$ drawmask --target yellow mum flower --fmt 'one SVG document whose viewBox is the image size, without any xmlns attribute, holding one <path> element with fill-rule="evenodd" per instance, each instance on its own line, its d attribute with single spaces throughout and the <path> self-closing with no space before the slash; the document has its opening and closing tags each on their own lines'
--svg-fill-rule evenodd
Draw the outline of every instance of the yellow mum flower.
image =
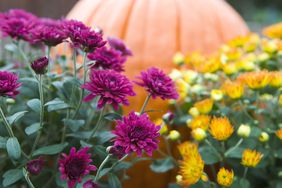
<svg viewBox="0 0 282 188">
<path fill-rule="evenodd" d="M 241 81 L 246 84 L 249 88 L 254 89 L 259 89 L 263 88 L 268 85 L 271 79 L 270 73 L 267 71 L 260 71 L 256 72 L 251 72 L 245 73 L 239 76 L 238 79 L 240 81 Z"/>
<path fill-rule="evenodd" d="M 188 186 L 197 183 L 202 176 L 203 174 L 204 166 L 204 162 L 201 157 L 198 151 L 197 146 L 198 145 L 188 142 L 184 142 L 186 143 L 181 144 L 180 149 L 183 154 L 183 159 L 180 163 L 180 169 L 179 174 L 182 178 L 179 179 L 179 184 L 183 185 L 184 186 Z"/>
<path fill-rule="evenodd" d="M 212 93 L 210 94 L 212 99 L 216 101 L 220 101 L 223 97 L 223 91 L 222 90 L 214 89 L 210 92 Z"/>
<path fill-rule="evenodd" d="M 209 99 L 205 99 L 201 101 L 195 103 L 194 106 L 195 107 L 196 107 L 201 114 L 205 114 L 209 113 L 212 109 L 213 105 L 213 100 L 208 98 Z"/>
<path fill-rule="evenodd" d="M 185 99 L 186 95 L 187 96 L 190 86 L 182 79 L 179 79 L 175 81 L 176 89 L 179 95 L 179 100 L 181 100 Z"/>
<path fill-rule="evenodd" d="M 184 71 L 183 74 L 182 72 L 184 81 L 190 84 L 194 83 L 194 82 L 196 79 L 198 75 L 199 74 L 195 71 L 191 70 L 186 70 L 188 71 Z"/>
<path fill-rule="evenodd" d="M 211 122 L 210 126 L 210 130 L 209 130 L 211 134 L 216 140 L 223 141 L 227 139 L 231 136 L 234 131 L 234 129 L 227 117 L 220 118 L 214 117 Z"/>
<path fill-rule="evenodd" d="M 271 38 L 275 38 L 282 39 L 282 22 L 272 25 L 269 26 L 264 29 L 263 32 L 264 35 Z"/>
<path fill-rule="evenodd" d="M 197 129 L 193 129 L 191 133 L 192 136 L 195 140 L 200 141 L 204 140 L 207 136 L 206 131 L 200 128 L 195 128 Z"/>
<path fill-rule="evenodd" d="M 209 126 L 210 122 L 210 118 L 211 120 L 210 116 L 206 115 L 200 115 L 195 117 L 186 125 L 192 129 L 200 128 L 204 130 L 207 130 Z"/>
<path fill-rule="evenodd" d="M 225 74 L 230 75 L 238 72 L 238 69 L 236 64 L 234 63 L 224 63 L 226 64 L 222 64 L 222 70 L 223 70 Z"/>
<path fill-rule="evenodd" d="M 244 92 L 244 88 L 242 83 L 238 82 L 232 82 L 228 80 L 229 81 L 225 81 L 222 87 L 223 92 L 231 98 L 233 99 L 237 99 L 241 97 L 242 97 L 242 96 Z"/>
<path fill-rule="evenodd" d="M 269 53 L 269 54 L 273 54 L 273 53 L 277 52 L 278 48 L 277 42 L 273 40 L 271 40 L 263 39 L 261 42 L 261 46 L 263 51 Z"/>
<path fill-rule="evenodd" d="M 282 86 L 282 71 L 274 71 L 269 73 L 270 75 L 270 81 L 269 85 L 274 87 L 278 87 Z"/>
<path fill-rule="evenodd" d="M 281 140 L 282 140 L 282 128 L 281 128 L 275 132 L 276 136 Z"/>
<path fill-rule="evenodd" d="M 173 57 L 173 63 L 177 65 L 180 65 L 184 63 L 185 57 L 181 52 L 177 52 Z"/>
<path fill-rule="evenodd" d="M 256 167 L 261 160 L 263 156 L 263 154 L 255 150 L 247 149 L 243 151 L 241 163 L 243 166 L 250 167 Z"/>
<path fill-rule="evenodd" d="M 222 167 L 217 174 L 217 181 L 219 185 L 226 187 L 228 187 L 232 185 L 234 177 L 234 172 L 232 170 L 228 170 L 223 167 Z"/>
</svg>

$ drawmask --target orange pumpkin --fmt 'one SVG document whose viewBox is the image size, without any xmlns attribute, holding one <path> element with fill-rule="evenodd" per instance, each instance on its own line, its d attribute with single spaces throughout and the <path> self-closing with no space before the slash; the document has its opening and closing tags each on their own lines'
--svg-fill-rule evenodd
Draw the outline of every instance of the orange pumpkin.
<svg viewBox="0 0 282 188">
<path fill-rule="evenodd" d="M 128 46 L 132 49 L 134 55 L 126 64 L 126 74 L 133 80 L 140 71 L 152 66 L 158 67 L 169 73 L 174 66 L 171 62 L 172 56 L 179 51 L 185 53 L 193 51 L 198 51 L 206 53 L 210 53 L 217 49 L 222 43 L 238 35 L 242 35 L 247 33 L 248 29 L 246 25 L 239 15 L 223 0 L 79 0 L 66 18 L 79 20 L 90 26 L 102 28 L 106 36 L 114 36 L 123 39 Z M 132 99 L 130 109 L 140 109 L 144 101 L 146 94 L 141 87 L 136 87 L 135 90 L 139 96 Z M 150 105 L 149 108 L 156 108 L 166 110 L 167 104 L 160 100 L 153 102 L 158 105 Z"/>
<path fill-rule="evenodd" d="M 80 0 L 70 12 L 67 17 L 69 19 L 76 19 L 81 21 L 90 26 L 102 28 L 105 36 L 113 36 L 123 39 L 128 46 L 132 49 L 134 55 L 125 65 L 126 74 L 130 79 L 134 79 L 142 71 L 152 66 L 159 67 L 168 73 L 175 67 L 171 61 L 173 55 L 177 52 L 185 53 L 195 51 L 206 53 L 211 53 L 217 49 L 221 44 L 238 35 L 243 35 L 249 32 L 246 25 L 239 15 L 223 0 Z M 147 162 L 137 164 L 135 168 L 130 170 L 129 175 L 134 178 L 125 182 L 125 187 L 144 188 L 142 187 L 162 188 L 167 187 L 169 182 L 174 181 L 175 173 L 153 174 L 149 168 Z M 143 88 L 135 87 L 137 97 L 132 98 L 130 107 L 125 109 L 126 111 L 133 110 L 138 111 L 141 107 L 146 96 Z M 165 112 L 168 107 L 167 103 L 160 100 L 149 103 L 148 109 L 160 109 Z"/>
</svg>

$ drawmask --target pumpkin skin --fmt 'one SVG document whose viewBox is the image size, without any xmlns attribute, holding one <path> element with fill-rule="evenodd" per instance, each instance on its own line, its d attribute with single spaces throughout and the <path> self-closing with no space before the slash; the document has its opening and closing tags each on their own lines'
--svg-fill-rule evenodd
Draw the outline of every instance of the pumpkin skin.
<svg viewBox="0 0 282 188">
<path fill-rule="evenodd" d="M 134 79 L 139 75 L 141 71 L 153 66 L 157 67 L 168 73 L 176 66 L 172 62 L 173 55 L 177 52 L 181 52 L 185 54 L 189 52 L 197 51 L 208 54 L 218 49 L 220 45 L 230 39 L 239 35 L 244 35 L 248 33 L 248 28 L 240 16 L 223 0 L 79 0 L 66 18 L 80 20 L 89 26 L 102 28 L 105 36 L 113 36 L 122 39 L 128 47 L 132 50 L 134 55 L 129 59 L 125 66 L 125 73 L 130 79 Z M 159 174 L 152 173 L 148 166 L 148 162 L 141 162 L 127 172 L 132 178 L 124 183 L 124 187 L 131 188 L 133 187 L 138 188 L 148 187 L 157 188 L 163 188 L 167 187 L 168 183 L 175 181 L 175 172 L 171 172 Z M 147 95 L 143 88 L 135 86 L 134 90 L 138 96 L 131 98 L 129 107 L 124 108 L 126 113 L 132 110 L 139 111 Z M 161 109 L 163 113 L 150 113 L 152 119 L 159 115 L 165 113 L 168 108 L 168 103 L 158 99 L 150 102 L 147 109 Z"/>
</svg>

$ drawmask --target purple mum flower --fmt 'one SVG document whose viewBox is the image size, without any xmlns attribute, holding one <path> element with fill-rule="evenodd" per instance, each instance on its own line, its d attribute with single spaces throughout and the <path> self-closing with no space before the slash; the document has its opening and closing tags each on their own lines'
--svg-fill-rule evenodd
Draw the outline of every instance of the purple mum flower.
<svg viewBox="0 0 282 188">
<path fill-rule="evenodd" d="M 37 175 L 41 173 L 43 167 L 45 162 L 42 157 L 39 157 L 39 158 L 29 161 L 26 166 L 27 166 L 27 171 L 32 174 L 35 175 Z"/>
<path fill-rule="evenodd" d="M 132 152 L 136 152 L 138 156 L 142 156 L 142 151 L 146 152 L 149 156 L 152 156 L 152 152 L 158 148 L 158 144 L 159 140 L 157 139 L 160 135 L 159 133 L 160 127 L 151 122 L 148 115 L 145 113 L 141 115 L 140 116 L 133 112 L 131 112 L 128 117 L 123 117 L 122 121 L 118 120 L 114 131 L 113 132 L 116 136 L 116 138 L 114 138 L 114 144 L 115 146 L 119 146 L 123 148 L 125 148 L 125 153 L 128 154 Z"/>
<path fill-rule="evenodd" d="M 122 56 L 132 56 L 132 53 L 130 49 L 126 47 L 126 46 L 122 40 L 116 38 L 110 37 L 107 38 L 107 39 L 110 46 L 112 48 L 120 52 L 121 52 Z"/>
<path fill-rule="evenodd" d="M 62 157 L 59 161 L 59 170 L 61 174 L 61 179 L 66 180 L 68 184 L 68 188 L 73 188 L 76 183 L 79 182 L 79 184 L 82 180 L 82 177 L 89 174 L 91 170 L 92 171 L 96 171 L 96 167 L 94 165 L 90 165 L 91 161 L 92 162 L 91 158 L 91 154 L 87 153 L 89 148 L 87 147 L 81 149 L 76 152 L 76 148 L 72 147 L 70 151 L 69 155 L 62 153 Z"/>
<path fill-rule="evenodd" d="M 171 78 L 166 75 L 163 71 L 153 67 L 154 68 L 150 68 L 146 71 L 142 71 L 140 77 L 136 77 L 142 81 L 140 82 L 134 82 L 138 85 L 144 87 L 149 94 L 154 98 L 159 97 L 164 100 L 167 99 L 177 99 L 178 97 L 174 83 Z"/>
<path fill-rule="evenodd" d="M 116 70 L 114 71 L 120 72 L 124 71 L 123 66 L 126 60 L 126 57 L 121 56 L 120 52 L 119 52 L 114 49 L 108 49 L 105 47 L 101 47 L 96 50 L 88 55 L 88 58 L 95 61 L 95 64 L 90 68 L 94 68 L 96 69 L 98 68 Z"/>
<path fill-rule="evenodd" d="M 40 19 L 37 23 L 36 27 L 35 28 L 31 30 L 33 43 L 41 43 L 41 42 L 48 46 L 55 46 L 61 43 L 68 37 L 63 29 L 63 23 L 61 20 L 57 20 L 49 19 L 43 18 L 45 19 Z"/>
<path fill-rule="evenodd" d="M 15 74 L 10 72 L 4 71 L 0 71 L 0 96 L 7 97 L 14 97 L 19 94 L 19 91 L 16 90 L 21 86 L 21 83 L 18 83 L 18 76 Z"/>
<path fill-rule="evenodd" d="M 133 87 L 130 81 L 123 75 L 119 73 L 112 70 L 92 70 L 90 73 L 90 81 L 81 86 L 83 88 L 91 92 L 89 95 L 84 98 L 85 103 L 86 102 L 91 100 L 97 96 L 100 96 L 97 107 L 101 108 L 106 105 L 104 104 L 109 104 L 113 106 L 113 108 L 117 110 L 119 106 L 117 105 L 121 104 L 125 105 L 129 105 L 129 100 L 125 97 L 130 96 L 134 96 L 135 94 L 133 90 Z"/>
<path fill-rule="evenodd" d="M 103 41 L 103 38 L 101 33 L 93 31 L 89 27 L 85 26 L 82 22 L 74 20 L 70 20 L 68 21 L 64 21 L 64 28 L 73 45 L 73 47 L 79 48 L 84 51 L 87 52 L 91 52 L 105 45 L 107 41 Z"/>
<path fill-rule="evenodd" d="M 125 154 L 125 148 L 120 146 L 117 146 L 113 145 L 115 146 L 110 146 L 109 151 L 109 153 L 113 155 L 115 157 L 119 159 L 120 159 L 125 156 L 126 152 Z"/>
<path fill-rule="evenodd" d="M 1 25 L 0 23 L 0 28 L 4 35 L 5 35 L 18 40 L 21 39 L 28 41 L 29 41 L 30 31 L 33 28 L 37 21 L 37 17 L 23 10 L 17 9 L 11 9 L 11 10 L 5 13 L 4 12 L 0 18 Z"/>
<path fill-rule="evenodd" d="M 86 181 L 83 185 L 83 188 L 99 188 L 99 186 L 90 179 L 91 180 Z"/>
<path fill-rule="evenodd" d="M 44 74 L 46 73 L 49 61 L 47 57 L 41 57 L 37 59 L 31 64 L 31 66 L 32 68 L 36 74 Z"/>
</svg>

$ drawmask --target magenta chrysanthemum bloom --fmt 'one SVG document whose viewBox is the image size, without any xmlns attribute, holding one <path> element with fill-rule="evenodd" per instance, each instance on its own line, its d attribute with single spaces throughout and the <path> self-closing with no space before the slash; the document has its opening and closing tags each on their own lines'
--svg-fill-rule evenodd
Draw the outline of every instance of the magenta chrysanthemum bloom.
<svg viewBox="0 0 282 188">
<path fill-rule="evenodd" d="M 93 31 L 89 27 L 85 26 L 82 22 L 74 20 L 68 20 L 64 21 L 64 28 L 67 35 L 70 39 L 72 43 L 73 47 L 79 48 L 86 52 L 93 52 L 94 50 L 103 46 L 106 44 L 106 41 L 103 41 L 103 38 L 101 33 Z"/>
<path fill-rule="evenodd" d="M 112 48 L 120 52 L 121 52 L 122 56 L 132 56 L 132 53 L 130 49 L 126 47 L 126 46 L 122 40 L 116 38 L 110 37 L 108 37 L 107 40 L 111 48 Z"/>
<path fill-rule="evenodd" d="M 68 188 L 73 188 L 76 183 L 79 182 L 79 184 L 82 180 L 82 177 L 89 174 L 91 170 L 92 171 L 96 171 L 96 167 L 94 165 L 90 165 L 91 161 L 92 162 L 91 158 L 91 154 L 87 153 L 89 148 L 87 147 L 81 149 L 76 152 L 76 148 L 72 147 L 70 151 L 69 155 L 65 154 L 62 154 L 62 158 L 59 161 L 59 170 L 61 174 L 61 179 L 66 180 L 68 184 Z"/>
<path fill-rule="evenodd" d="M 37 19 L 38 18 L 33 15 L 23 10 L 17 9 L 12 9 L 7 12 L 3 13 L 0 18 L 0 28 L 4 35 L 9 36 L 12 38 L 17 39 L 21 39 L 29 41 L 30 31 L 34 26 L 36 23 Z"/>
<path fill-rule="evenodd" d="M 91 180 L 86 181 L 83 185 L 83 188 L 99 188 L 99 186 L 90 179 Z"/>
<path fill-rule="evenodd" d="M 112 70 L 92 70 L 90 73 L 90 81 L 83 85 L 81 87 L 91 92 L 89 95 L 84 98 L 84 102 L 87 102 L 98 96 L 100 97 L 97 107 L 101 108 L 106 105 L 104 104 L 109 104 L 113 106 L 113 108 L 117 110 L 119 106 L 119 104 L 128 105 L 129 105 L 129 100 L 128 102 L 127 96 L 134 96 L 135 94 L 133 91 L 133 87 L 131 82 L 123 75 L 119 73 Z"/>
<path fill-rule="evenodd" d="M 146 71 L 142 71 L 140 77 L 136 77 L 142 81 L 140 82 L 134 82 L 138 85 L 144 87 L 149 94 L 154 98 L 159 97 L 164 100 L 167 99 L 177 99 L 178 97 L 174 83 L 171 78 L 166 75 L 163 71 L 153 67 L 154 68 L 150 68 Z"/>
<path fill-rule="evenodd" d="M 158 141 L 159 143 L 158 137 L 160 136 L 159 132 L 160 128 L 160 126 L 156 126 L 155 124 L 150 121 L 149 116 L 145 113 L 141 115 L 140 116 L 133 112 L 131 112 L 128 117 L 123 117 L 123 120 L 118 120 L 114 131 L 113 132 L 116 136 L 114 139 L 114 145 L 116 146 L 120 146 L 125 149 L 125 153 L 128 154 L 132 152 L 136 152 L 138 156 L 142 156 L 142 151 L 146 152 L 149 156 L 152 156 L 152 152 L 158 148 Z"/>
<path fill-rule="evenodd" d="M 26 166 L 27 167 L 27 171 L 31 174 L 35 175 L 39 175 L 41 172 L 43 168 L 45 162 L 43 158 L 41 157 L 38 158 L 30 161 L 29 161 Z"/>
<path fill-rule="evenodd" d="M 47 57 L 41 57 L 37 59 L 32 63 L 31 62 L 31 66 L 35 73 L 38 74 L 44 74 L 46 73 L 49 61 Z"/>
<path fill-rule="evenodd" d="M 91 68 L 97 69 L 101 68 L 105 70 L 105 69 L 109 69 L 114 70 L 118 72 L 122 72 L 124 70 L 123 67 L 124 62 L 125 64 L 126 58 L 127 57 L 122 56 L 121 53 L 113 49 L 107 49 L 104 45 L 104 47 L 99 48 L 93 52 L 88 55 L 88 58 L 91 60 L 95 61 L 94 65 L 91 66 Z"/>
<path fill-rule="evenodd" d="M 19 94 L 19 91 L 16 90 L 21 86 L 21 83 L 18 82 L 18 76 L 15 74 L 10 72 L 4 71 L 0 71 L 0 96 L 7 97 L 14 97 Z"/>
<path fill-rule="evenodd" d="M 119 159 L 120 159 L 125 156 L 126 152 L 125 154 L 125 148 L 118 145 L 117 146 L 113 145 L 115 146 L 110 146 L 109 150 L 108 152 L 115 157 Z"/>
<path fill-rule="evenodd" d="M 65 32 L 63 28 L 63 23 L 61 20 L 57 20 L 49 19 L 43 18 L 45 19 L 39 19 L 35 28 L 31 30 L 31 32 L 33 43 L 43 43 L 48 46 L 55 46 L 61 43 L 68 37 Z"/>
</svg>

